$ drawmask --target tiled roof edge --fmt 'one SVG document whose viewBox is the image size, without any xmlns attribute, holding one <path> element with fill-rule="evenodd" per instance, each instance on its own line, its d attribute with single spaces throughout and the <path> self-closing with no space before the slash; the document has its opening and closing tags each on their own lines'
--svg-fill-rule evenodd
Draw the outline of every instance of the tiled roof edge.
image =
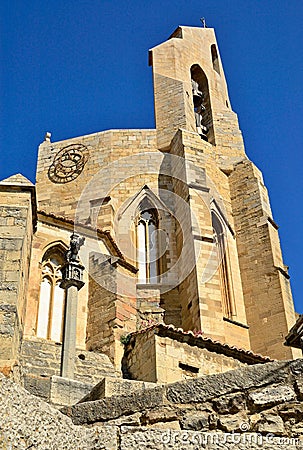
<svg viewBox="0 0 303 450">
<path fill-rule="evenodd" d="M 227 356 L 235 357 L 243 362 L 248 364 L 265 363 L 275 361 L 269 357 L 257 354 L 249 350 L 242 349 L 231 345 L 214 340 L 211 338 L 201 335 L 197 335 L 192 331 L 185 331 L 181 328 L 177 328 L 173 325 L 155 324 L 154 325 L 132 333 L 131 336 L 135 336 L 139 334 L 147 333 L 149 331 L 153 330 L 155 334 L 163 337 L 167 337 L 198 347 L 207 349 L 214 352 L 224 354 Z"/>
<path fill-rule="evenodd" d="M 91 231 L 96 232 L 99 237 L 105 237 L 117 256 L 120 258 L 120 264 L 132 272 L 136 273 L 138 269 L 128 262 L 126 260 L 123 254 L 118 245 L 112 236 L 109 230 L 102 230 L 98 228 L 95 228 L 89 224 L 84 224 L 80 222 L 76 222 L 72 219 L 67 218 L 63 216 L 59 216 L 52 213 L 48 213 L 43 210 L 39 210 L 38 213 L 39 215 L 53 219 L 59 222 L 64 222 L 64 223 Z"/>
</svg>

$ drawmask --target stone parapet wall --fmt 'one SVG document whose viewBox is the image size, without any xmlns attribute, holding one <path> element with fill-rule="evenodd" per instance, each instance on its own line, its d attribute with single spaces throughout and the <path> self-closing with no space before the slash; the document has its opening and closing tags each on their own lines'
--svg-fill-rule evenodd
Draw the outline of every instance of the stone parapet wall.
<svg viewBox="0 0 303 450">
<path fill-rule="evenodd" d="M 121 369 L 121 361 L 123 354 L 123 346 L 120 341 L 122 335 L 136 330 L 137 313 L 136 308 L 136 284 L 135 274 L 119 265 L 119 259 L 96 253 L 91 254 L 89 269 L 90 273 L 89 288 L 88 311 L 87 338 L 86 343 L 88 349 L 94 351 L 99 351 L 108 356 L 110 360 L 115 366 L 118 373 Z"/>
<path fill-rule="evenodd" d="M 248 365 L 270 362 L 270 358 L 255 354 L 249 351 L 215 341 L 198 332 L 186 332 L 180 328 L 176 328 L 171 325 L 156 324 L 125 337 L 125 349 L 122 364 L 122 370 L 125 378 L 162 383 L 169 383 L 190 378 L 190 379 L 213 374 L 221 373 Z"/>
<path fill-rule="evenodd" d="M 138 334 L 132 338 L 130 343 L 126 343 L 122 363 L 122 367 L 123 377 L 135 380 L 140 380 L 150 382 L 158 382 L 157 371 L 157 365 L 156 358 L 157 354 L 155 338 L 153 330 L 148 330 L 144 333 Z"/>
</svg>

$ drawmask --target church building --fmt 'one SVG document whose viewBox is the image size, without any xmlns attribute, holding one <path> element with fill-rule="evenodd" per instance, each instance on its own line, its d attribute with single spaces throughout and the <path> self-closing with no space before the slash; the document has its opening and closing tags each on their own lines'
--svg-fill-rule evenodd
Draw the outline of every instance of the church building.
<svg viewBox="0 0 303 450">
<path fill-rule="evenodd" d="M 297 358 L 302 351 L 283 345 L 284 340 L 296 319 L 287 269 L 282 258 L 277 225 L 273 219 L 267 191 L 260 171 L 246 155 L 237 114 L 233 111 L 214 29 L 179 26 L 167 41 L 149 50 L 149 61 L 153 74 L 156 127 L 152 129 L 112 129 L 53 143 L 49 132 L 39 147 L 35 186 L 19 173 L 0 182 L 0 262 L 1 266 L 0 297 L 0 371 L 12 377 L 32 392 L 50 401 L 61 380 L 72 380 L 79 385 L 79 399 L 104 377 L 126 378 L 142 382 L 163 383 L 229 370 L 242 365 Z"/>
</svg>

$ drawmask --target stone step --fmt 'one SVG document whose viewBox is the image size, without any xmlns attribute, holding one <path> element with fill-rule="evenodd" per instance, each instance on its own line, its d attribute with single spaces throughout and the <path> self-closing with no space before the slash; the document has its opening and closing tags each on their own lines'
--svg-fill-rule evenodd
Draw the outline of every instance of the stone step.
<svg viewBox="0 0 303 450">
<path fill-rule="evenodd" d="M 148 382 L 109 377 L 104 377 L 99 383 L 95 385 L 91 391 L 81 399 L 78 403 L 100 400 L 106 398 L 114 396 L 127 395 L 131 394 L 135 392 L 142 392 L 160 385 L 156 383 Z"/>
</svg>

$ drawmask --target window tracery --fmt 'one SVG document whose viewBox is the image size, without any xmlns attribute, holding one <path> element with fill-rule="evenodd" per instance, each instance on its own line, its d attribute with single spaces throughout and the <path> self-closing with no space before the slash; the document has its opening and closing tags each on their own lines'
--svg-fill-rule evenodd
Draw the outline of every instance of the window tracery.
<svg viewBox="0 0 303 450">
<path fill-rule="evenodd" d="M 159 272 L 158 269 L 158 247 L 157 236 L 158 222 L 157 211 L 153 208 L 140 210 L 137 221 L 137 246 L 138 276 L 140 283 L 156 283 Z"/>
<path fill-rule="evenodd" d="M 61 267 L 64 263 L 64 252 L 58 247 L 53 247 L 44 254 L 41 265 L 41 278 L 39 304 L 38 312 L 36 333 L 37 337 L 47 339 L 58 342 L 62 342 L 63 324 L 65 301 L 65 291 L 59 287 L 62 277 Z"/>
</svg>

